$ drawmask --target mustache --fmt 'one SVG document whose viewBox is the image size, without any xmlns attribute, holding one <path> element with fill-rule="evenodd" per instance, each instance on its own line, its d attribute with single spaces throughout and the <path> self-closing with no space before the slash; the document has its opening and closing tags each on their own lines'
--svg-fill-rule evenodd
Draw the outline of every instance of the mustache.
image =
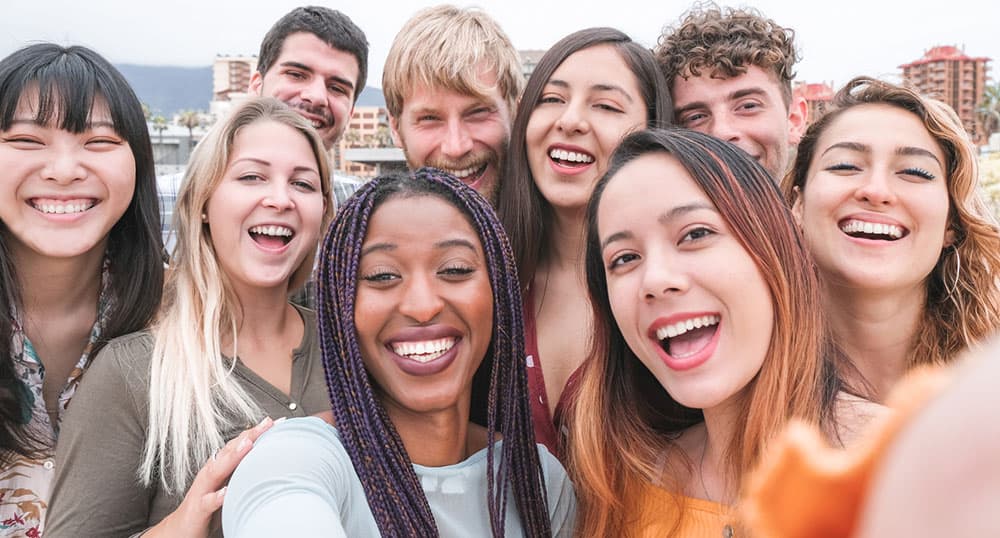
<svg viewBox="0 0 1000 538">
<path fill-rule="evenodd" d="M 290 107 L 298 111 L 303 111 L 311 115 L 319 118 L 327 127 L 335 124 L 335 119 L 328 109 L 324 106 L 314 106 L 304 102 L 296 100 L 285 103 Z"/>
<path fill-rule="evenodd" d="M 495 164 L 499 162 L 499 156 L 496 151 L 488 150 L 467 157 L 457 161 L 437 158 L 428 160 L 422 165 L 445 170 L 463 170 L 473 168 L 477 169 L 486 164 L 494 163 Z"/>
</svg>

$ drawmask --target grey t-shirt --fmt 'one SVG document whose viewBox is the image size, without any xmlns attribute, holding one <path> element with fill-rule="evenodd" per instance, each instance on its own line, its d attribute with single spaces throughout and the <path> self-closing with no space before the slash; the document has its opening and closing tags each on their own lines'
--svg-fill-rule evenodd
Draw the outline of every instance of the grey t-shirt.
<svg viewBox="0 0 1000 538">
<path fill-rule="evenodd" d="M 261 437 L 233 474 L 223 505 L 223 527 L 228 538 L 268 538 L 276 536 L 317 537 L 377 537 L 379 533 L 359 478 L 336 430 L 318 418 L 291 419 L 275 426 Z M 485 448 L 460 463 L 442 467 L 413 466 L 422 485 L 442 537 L 483 537 L 491 535 L 487 497 L 487 452 Z M 559 461 L 542 445 L 538 445 L 549 507 L 549 515 L 554 536 L 572 536 L 576 503 L 571 483 Z M 508 498 L 504 535 L 515 538 L 524 536 L 513 498 Z"/>
<path fill-rule="evenodd" d="M 56 469 L 44 536 L 48 538 L 71 537 L 122 537 L 140 534 L 175 510 L 183 499 L 183 495 L 169 495 L 158 481 L 151 487 L 144 487 L 138 480 L 138 469 L 148 429 L 149 372 L 153 339 L 148 331 L 113 339 L 94 360 L 71 403 L 60 433 L 55 460 Z M 236 378 L 268 416 L 276 419 L 282 417 L 302 417 L 328 410 L 330 406 L 316 333 L 315 313 L 299 308 L 305 328 L 302 340 L 292 354 L 291 395 L 285 394 L 238 361 L 233 371 Z M 226 440 L 232 439 L 244 430 L 240 428 L 223 433 Z M 221 537 L 221 528 L 215 528 L 210 536 Z"/>
</svg>

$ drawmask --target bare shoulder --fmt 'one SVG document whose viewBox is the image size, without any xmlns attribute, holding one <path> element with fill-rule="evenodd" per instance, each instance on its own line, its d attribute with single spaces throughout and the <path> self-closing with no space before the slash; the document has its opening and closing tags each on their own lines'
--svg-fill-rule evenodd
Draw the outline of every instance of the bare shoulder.
<svg viewBox="0 0 1000 538">
<path fill-rule="evenodd" d="M 838 394 L 835 405 L 835 412 L 837 423 L 837 433 L 840 441 L 846 448 L 852 445 L 869 431 L 871 424 L 879 421 L 888 414 L 889 410 L 886 406 L 843 391 Z"/>
</svg>

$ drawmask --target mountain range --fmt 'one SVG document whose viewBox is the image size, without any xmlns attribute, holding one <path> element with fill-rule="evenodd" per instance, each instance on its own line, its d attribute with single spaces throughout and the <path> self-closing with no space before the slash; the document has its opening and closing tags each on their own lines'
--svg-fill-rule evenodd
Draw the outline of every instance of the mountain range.
<svg viewBox="0 0 1000 538">
<path fill-rule="evenodd" d="M 132 86 L 140 101 L 148 106 L 153 115 L 159 114 L 169 119 L 175 114 L 185 109 L 208 111 L 213 92 L 212 71 L 210 66 L 200 67 L 156 66 L 131 64 L 120 64 L 115 65 Z M 356 104 L 366 106 L 384 106 L 384 99 L 379 88 L 365 87 Z"/>
</svg>

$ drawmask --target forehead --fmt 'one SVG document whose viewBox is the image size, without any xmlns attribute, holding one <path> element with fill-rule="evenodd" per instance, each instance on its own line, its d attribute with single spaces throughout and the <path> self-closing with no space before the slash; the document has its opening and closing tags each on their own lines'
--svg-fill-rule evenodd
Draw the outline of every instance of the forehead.
<svg viewBox="0 0 1000 538">
<path fill-rule="evenodd" d="M 565 58 L 554 71 L 549 81 L 560 80 L 577 84 L 586 85 L 602 84 L 612 81 L 617 85 L 626 84 L 637 92 L 638 80 L 620 53 L 612 44 L 600 44 L 576 51 Z"/>
<path fill-rule="evenodd" d="M 697 203 L 713 206 L 705 193 L 679 161 L 665 152 L 655 152 L 643 155 L 631 161 L 620 169 L 607 184 L 598 209 L 598 219 L 602 233 L 610 231 L 624 222 L 651 217 L 658 217 L 676 206 Z"/>
<path fill-rule="evenodd" d="M 776 76 L 755 65 L 750 65 L 746 72 L 735 77 L 714 76 L 708 69 L 702 69 L 700 76 L 676 76 L 670 85 L 675 108 L 682 108 L 693 103 L 704 103 L 709 105 L 728 102 L 751 91 L 771 102 L 783 102 L 781 85 Z"/>
<path fill-rule="evenodd" d="M 871 147 L 873 151 L 893 151 L 902 147 L 914 147 L 926 150 L 935 155 L 940 163 L 945 164 L 945 158 L 940 144 L 930 133 L 916 114 L 895 106 L 880 103 L 858 105 L 846 110 L 833 120 L 820 136 L 817 145 L 820 153 L 833 144 L 844 142 L 855 142 Z"/>
<path fill-rule="evenodd" d="M 462 81 L 460 77 L 453 79 L 441 79 L 426 81 L 414 80 L 403 98 L 403 111 L 423 109 L 441 110 L 451 108 L 460 110 L 476 104 L 486 103 L 505 109 L 506 101 L 501 94 L 498 82 L 498 78 L 495 69 L 484 68 L 478 69 L 476 77 L 467 81 Z"/>
<path fill-rule="evenodd" d="M 381 242 L 395 243 L 403 247 L 416 246 L 409 251 L 428 252 L 424 246 L 456 238 L 466 239 L 481 250 L 480 240 L 466 216 L 451 203 L 436 195 L 430 194 L 398 194 L 381 203 L 370 219 L 364 243 Z"/>
<path fill-rule="evenodd" d="M 34 83 L 25 88 L 19 97 L 14 112 L 13 121 L 32 121 L 51 126 L 58 126 L 62 129 L 68 120 L 72 122 L 65 112 L 75 112 L 70 114 L 75 120 L 80 114 L 76 109 L 69 111 L 67 107 L 73 107 L 74 103 L 67 103 L 65 97 L 54 87 L 49 88 L 45 97 L 48 102 L 41 103 L 42 96 L 38 84 Z M 111 112 L 106 99 L 99 93 L 95 91 L 89 110 L 86 115 L 85 123 L 91 124 L 98 123 L 113 123 Z"/>
<path fill-rule="evenodd" d="M 317 72 L 324 71 L 330 72 L 325 74 L 335 74 L 348 77 L 353 81 L 358 77 L 359 67 L 357 59 L 353 54 L 333 47 L 312 33 L 306 32 L 297 32 L 288 35 L 282 43 L 280 53 L 271 68 L 272 70 L 284 63 L 292 62 L 304 65 Z"/>
</svg>

